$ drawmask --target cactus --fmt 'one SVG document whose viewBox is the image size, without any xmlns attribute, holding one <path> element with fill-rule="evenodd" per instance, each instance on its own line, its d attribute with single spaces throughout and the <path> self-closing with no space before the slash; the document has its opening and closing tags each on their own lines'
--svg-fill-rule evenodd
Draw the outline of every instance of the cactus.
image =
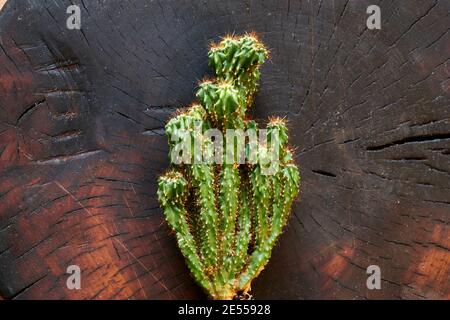
<svg viewBox="0 0 450 320">
<path fill-rule="evenodd" d="M 157 195 L 167 221 L 176 236 L 178 245 L 195 280 L 214 299 L 233 299 L 249 292 L 252 280 L 258 276 L 269 260 L 272 250 L 286 223 L 293 200 L 298 195 L 300 178 L 298 169 L 293 162 L 292 152 L 288 147 L 287 127 L 283 119 L 271 118 L 266 128 L 267 142 L 251 141 L 243 147 L 235 144 L 235 137 L 226 136 L 222 142 L 224 149 L 231 145 L 234 152 L 231 157 L 219 157 L 219 162 L 204 161 L 204 155 L 212 156 L 212 141 L 206 137 L 205 131 L 215 127 L 223 133 L 230 129 L 260 131 L 256 122 L 246 117 L 246 111 L 251 106 L 260 76 L 260 65 L 267 59 L 268 51 L 253 33 L 241 37 L 227 36 L 220 43 L 212 45 L 208 54 L 209 63 L 216 75 L 215 80 L 205 80 L 200 84 L 196 95 L 199 102 L 171 119 L 166 126 L 166 133 L 169 139 L 171 169 L 159 178 Z M 174 156 L 179 141 L 189 137 L 188 143 L 190 150 L 184 155 L 188 161 L 181 163 L 175 161 Z M 273 153 L 278 154 L 279 161 L 271 174 L 263 174 L 267 164 L 262 162 Z M 243 152 L 247 160 L 242 164 L 237 157 Z M 253 161 L 247 161 L 253 149 L 257 153 Z M 190 139 L 197 139 L 200 143 L 196 150 Z"/>
</svg>

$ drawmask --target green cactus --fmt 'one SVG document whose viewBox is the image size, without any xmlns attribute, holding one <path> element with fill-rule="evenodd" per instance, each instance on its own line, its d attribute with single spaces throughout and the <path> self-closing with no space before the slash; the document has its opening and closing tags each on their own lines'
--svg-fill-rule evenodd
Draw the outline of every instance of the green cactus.
<svg viewBox="0 0 450 320">
<path fill-rule="evenodd" d="M 287 145 L 287 127 L 283 120 L 278 118 L 270 119 L 266 129 L 267 135 L 266 142 L 251 140 L 243 146 L 235 142 L 236 136 L 226 135 L 228 129 L 259 132 L 256 122 L 246 118 L 246 111 L 252 103 L 260 76 L 259 68 L 268 56 L 268 51 L 254 34 L 239 37 L 226 36 L 219 44 L 212 45 L 209 52 L 209 64 L 216 73 L 216 79 L 202 82 L 196 94 L 199 102 L 170 120 L 166 126 L 166 133 L 169 138 L 171 169 L 158 179 L 158 198 L 168 223 L 174 232 L 180 249 L 194 278 L 213 299 L 233 299 L 250 290 L 251 283 L 265 267 L 271 255 L 272 250 L 286 223 L 293 200 L 298 195 L 300 178 L 298 169 L 293 162 L 292 154 Z M 205 135 L 206 130 L 216 128 L 226 136 L 219 142 L 226 149 L 231 147 L 231 156 L 215 158 L 216 162 L 204 160 L 213 158 L 212 140 Z M 177 149 L 181 140 L 188 141 L 189 152 L 183 152 L 184 162 L 175 161 L 173 154 L 179 154 Z M 268 162 L 262 161 L 275 153 L 279 160 L 271 174 L 264 174 Z M 243 153 L 247 158 L 244 164 L 238 159 Z M 201 142 L 198 146 L 191 142 L 196 140 Z M 254 157 L 251 161 L 252 150 Z"/>
</svg>

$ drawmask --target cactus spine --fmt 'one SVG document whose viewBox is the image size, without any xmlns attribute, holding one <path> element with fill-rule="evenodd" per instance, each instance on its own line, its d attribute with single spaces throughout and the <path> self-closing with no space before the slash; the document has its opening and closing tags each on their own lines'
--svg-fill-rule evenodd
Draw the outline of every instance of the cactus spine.
<svg viewBox="0 0 450 320">
<path fill-rule="evenodd" d="M 218 44 L 212 45 L 209 52 L 209 63 L 216 74 L 216 79 L 202 82 L 196 94 L 199 102 L 170 120 L 165 127 L 172 156 L 177 140 L 188 137 L 201 140 L 200 151 L 193 148 L 187 156 L 193 163 L 176 163 L 171 156 L 172 168 L 158 180 L 158 198 L 168 223 L 174 232 L 180 249 L 194 278 L 213 299 L 231 299 L 249 291 L 252 280 L 257 277 L 269 260 L 273 248 L 286 223 L 293 200 L 298 195 L 300 178 L 297 167 L 293 163 L 292 154 L 288 147 L 287 127 L 282 119 L 276 118 L 270 119 L 267 128 L 267 143 L 250 142 L 243 148 L 236 145 L 227 134 L 222 142 L 224 149 L 231 144 L 235 152 L 232 157 L 221 158 L 219 163 L 204 162 L 201 155 L 210 154 L 211 140 L 204 136 L 205 129 L 217 128 L 225 134 L 227 129 L 258 130 L 256 122 L 246 119 L 246 111 L 252 103 L 260 76 L 259 66 L 267 59 L 268 51 L 255 35 L 246 35 L 240 38 L 227 36 Z M 279 162 L 272 175 L 262 174 L 265 164 L 260 161 L 242 163 L 237 160 L 241 151 L 248 155 L 252 147 L 256 152 L 256 159 L 261 160 L 270 153 L 269 147 L 277 137 L 279 142 L 278 151 Z"/>
</svg>

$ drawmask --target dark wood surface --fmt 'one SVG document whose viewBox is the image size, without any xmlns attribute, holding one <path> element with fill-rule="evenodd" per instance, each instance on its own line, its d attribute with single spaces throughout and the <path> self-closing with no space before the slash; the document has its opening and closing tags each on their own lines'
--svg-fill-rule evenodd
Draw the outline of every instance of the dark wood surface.
<svg viewBox="0 0 450 320">
<path fill-rule="evenodd" d="M 168 167 L 166 138 L 162 127 L 176 108 L 191 103 L 197 83 L 209 71 L 206 54 L 209 42 L 229 33 L 256 31 L 271 50 L 271 60 L 263 66 L 261 86 L 252 113 L 260 121 L 273 114 L 289 118 L 291 140 L 302 175 L 301 192 L 286 230 L 265 270 L 252 287 L 255 298 L 294 299 L 353 299 L 380 298 L 393 299 L 450 298 L 450 65 L 449 0 L 379 1 L 372 0 L 170 1 L 74 0 L 81 5 L 82 30 L 67 30 L 66 25 L 68 1 L 9 0 L 0 13 L 0 295 L 7 299 L 160 299 L 205 298 L 189 275 L 156 201 L 156 178 Z M 82 290 L 69 291 L 66 287 L 66 268 L 74 263 L 82 269 Z M 382 30 L 366 29 L 366 7 L 377 3 L 382 9 Z M 377 264 L 381 268 L 382 290 L 366 289 L 366 267 Z"/>
</svg>

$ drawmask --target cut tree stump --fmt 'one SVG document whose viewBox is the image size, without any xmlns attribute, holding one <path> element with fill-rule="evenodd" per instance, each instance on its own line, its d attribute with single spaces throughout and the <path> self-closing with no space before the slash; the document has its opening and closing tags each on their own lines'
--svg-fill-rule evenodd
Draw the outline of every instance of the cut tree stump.
<svg viewBox="0 0 450 320">
<path fill-rule="evenodd" d="M 371 299 L 450 299 L 450 20 L 448 0 L 380 1 L 370 0 L 279 1 L 231 0 L 185 1 L 22 1 L 8 0 L 0 14 L 0 296 L 11 299 L 205 299 L 203 292 L 194 284 L 156 200 L 156 179 L 168 166 L 168 148 L 163 125 L 177 108 L 191 104 L 198 81 L 211 72 L 207 65 L 208 44 L 226 34 L 256 31 L 271 50 L 271 60 L 264 64 L 260 89 L 252 110 L 254 118 L 261 121 L 274 114 L 289 119 L 290 135 L 302 176 L 301 193 L 288 224 L 268 266 L 254 284 L 252 292 L 256 299 Z M 67 7 L 75 2 L 81 7 L 81 31 L 66 28 Z M 369 30 L 366 25 L 368 5 L 381 6 L 381 30 Z M 69 290 L 66 285 L 69 265 L 80 266 L 82 290 Z M 381 268 L 381 290 L 367 289 L 367 268 L 374 264 Z"/>
</svg>

